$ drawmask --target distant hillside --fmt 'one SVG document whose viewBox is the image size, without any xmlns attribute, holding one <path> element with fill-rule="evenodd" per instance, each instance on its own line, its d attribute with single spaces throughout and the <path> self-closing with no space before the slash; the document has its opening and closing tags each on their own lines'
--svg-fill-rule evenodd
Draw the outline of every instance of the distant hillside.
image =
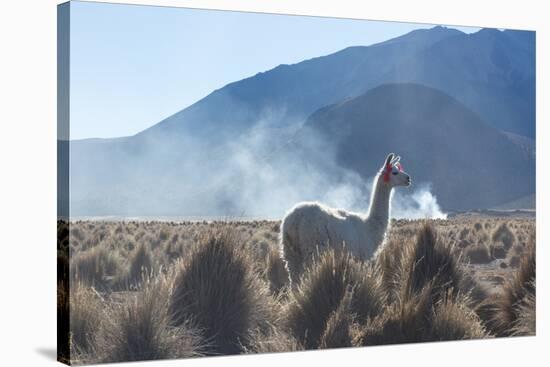
<svg viewBox="0 0 550 367">
<path fill-rule="evenodd" d="M 503 132 L 510 140 L 521 148 L 525 153 L 527 155 L 532 158 L 536 158 L 536 144 L 534 139 L 530 138 L 520 135 L 508 132 Z"/>
<path fill-rule="evenodd" d="M 231 137 L 261 121 L 272 126 L 285 126 L 302 123 L 303 119 L 320 107 L 363 93 L 373 87 L 390 82 L 415 82 L 440 89 L 457 99 L 498 129 L 504 130 L 527 136 L 534 137 L 535 71 L 534 32 L 503 31 L 484 29 L 470 36 L 454 29 L 436 27 L 431 29 L 416 30 L 402 36 L 375 45 L 350 47 L 330 55 L 315 58 L 292 65 L 281 65 L 273 69 L 228 85 L 215 91 L 200 101 L 164 120 L 140 134 L 191 134 L 211 139 Z"/>
<path fill-rule="evenodd" d="M 498 129 L 533 138 L 535 133 L 535 32 L 519 31 L 500 31 L 492 29 L 483 29 L 474 34 L 451 37 L 435 43 L 421 51 L 411 59 L 404 59 L 400 65 L 395 68 L 383 79 L 394 82 L 415 82 L 436 88 L 450 95 L 478 114 L 483 120 Z"/>
<path fill-rule="evenodd" d="M 430 29 L 418 30 L 376 45 L 351 47 L 329 55 L 315 58 L 292 65 L 283 65 L 222 87 L 194 104 L 134 136 L 112 139 L 90 139 L 70 142 L 71 188 L 71 210 L 74 215 L 215 215 L 242 211 L 245 202 L 253 206 L 264 197 L 266 204 L 271 197 L 296 199 L 317 197 L 311 193 L 322 189 L 326 179 L 338 176 L 332 160 L 291 146 L 292 136 L 300 129 L 311 114 L 327 106 L 354 98 L 389 82 L 413 82 L 433 87 L 445 93 L 445 97 L 422 100 L 408 92 L 388 93 L 377 99 L 380 105 L 407 110 L 411 102 L 390 99 L 408 98 L 419 103 L 424 101 L 424 111 L 407 123 L 400 121 L 401 130 L 394 134 L 418 138 L 417 148 L 403 151 L 399 146 L 391 147 L 403 154 L 408 153 L 413 165 L 421 165 L 415 150 L 425 151 L 429 146 L 439 153 L 451 147 L 434 168 L 447 170 L 447 166 L 456 166 L 459 174 L 445 187 L 446 182 L 438 172 L 419 171 L 419 179 L 432 182 L 445 206 L 475 207 L 497 204 L 533 193 L 534 165 L 523 147 L 523 159 L 517 157 L 518 146 L 497 131 L 502 130 L 524 137 L 534 137 L 534 32 L 482 30 L 471 35 L 443 27 Z M 350 154 L 349 158 L 341 157 L 340 162 L 365 176 L 366 168 L 379 161 L 368 155 L 361 156 L 364 142 L 356 138 L 341 154 Z M 373 110 L 357 110 L 370 123 L 389 124 L 395 113 L 373 105 Z M 472 165 L 458 157 L 495 157 L 488 147 L 493 147 L 509 159 L 509 167 L 502 167 L 502 161 Z M 482 195 L 468 190 L 454 191 L 454 185 L 465 181 L 461 187 L 488 189 Z M 472 185 L 475 180 L 467 169 L 481 177 L 483 185 L 492 183 L 496 188 Z M 286 178 L 307 174 L 315 178 L 315 185 L 304 178 L 296 183 Z M 484 145 L 475 135 L 468 140 L 466 134 L 481 134 L 490 140 Z M 459 138 L 455 144 L 443 132 L 453 133 L 456 129 Z M 387 152 L 388 145 L 368 152 L 379 155 L 382 148 Z M 279 191 L 279 196 L 269 193 L 265 186 Z M 440 131 L 429 124 L 441 123 Z M 515 180 L 520 172 L 530 175 Z M 335 134 L 342 134 L 340 123 Z M 287 203 L 275 199 L 281 207 Z"/>
<path fill-rule="evenodd" d="M 473 208 L 489 208 L 535 192 L 535 160 L 525 154 L 522 149 L 512 142 L 502 133 L 484 122 L 475 114 L 453 98 L 437 90 L 416 84 L 392 84 L 377 87 L 358 97 L 320 110 L 311 116 L 301 136 L 306 136 L 309 129 L 320 133 L 336 145 L 338 162 L 344 167 L 354 170 L 367 179 L 380 164 L 374 157 L 383 157 L 386 152 L 395 151 L 403 156 L 406 171 L 413 177 L 413 182 L 430 182 L 434 192 L 443 208 L 461 210 Z"/>
<path fill-rule="evenodd" d="M 536 195 L 532 194 L 506 203 L 501 204 L 493 209 L 500 210 L 515 210 L 528 209 L 532 210 L 536 209 Z"/>
<path fill-rule="evenodd" d="M 405 60 L 414 60 L 423 50 L 440 41 L 455 36 L 464 34 L 458 30 L 438 27 L 428 30 L 416 30 L 402 36 L 375 45 L 350 47 L 329 55 L 315 58 L 291 65 L 280 65 L 273 69 L 227 85 L 213 92 L 201 100 L 137 135 L 160 135 L 177 133 L 205 137 L 214 142 L 219 137 L 223 139 L 237 135 L 261 121 L 270 126 L 300 125 L 307 116 L 322 106 L 362 93 L 372 87 L 385 82 L 388 75 Z"/>
</svg>

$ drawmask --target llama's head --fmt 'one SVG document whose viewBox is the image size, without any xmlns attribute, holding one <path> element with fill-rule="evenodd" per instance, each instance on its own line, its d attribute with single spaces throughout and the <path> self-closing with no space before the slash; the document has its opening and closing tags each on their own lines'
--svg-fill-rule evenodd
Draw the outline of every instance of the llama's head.
<svg viewBox="0 0 550 367">
<path fill-rule="evenodd" d="M 402 186 L 409 186 L 411 183 L 411 177 L 404 171 L 402 166 L 399 161 L 400 161 L 400 156 L 390 153 L 387 157 L 385 161 L 384 165 L 379 173 L 381 177 L 383 183 L 391 187 Z"/>
</svg>

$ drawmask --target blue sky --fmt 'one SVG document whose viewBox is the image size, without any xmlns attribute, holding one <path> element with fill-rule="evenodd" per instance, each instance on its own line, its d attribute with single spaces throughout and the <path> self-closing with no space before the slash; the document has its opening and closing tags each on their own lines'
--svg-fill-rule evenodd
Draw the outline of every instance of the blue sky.
<svg viewBox="0 0 550 367">
<path fill-rule="evenodd" d="M 434 25 L 249 13 L 146 6 L 80 2 L 71 2 L 71 139 L 98 137 L 104 138 L 133 135 L 190 105 L 228 83 L 248 77 L 281 64 L 290 64 L 314 57 L 329 54 L 349 46 L 368 45 L 386 40 L 419 28 L 429 28 Z M 453 27 L 468 33 L 474 32 L 479 28 Z"/>
</svg>

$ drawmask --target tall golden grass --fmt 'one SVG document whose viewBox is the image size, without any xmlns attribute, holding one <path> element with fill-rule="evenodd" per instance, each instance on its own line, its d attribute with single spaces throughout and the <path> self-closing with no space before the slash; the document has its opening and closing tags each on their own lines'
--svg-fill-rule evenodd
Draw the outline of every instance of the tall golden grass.
<svg viewBox="0 0 550 367">
<path fill-rule="evenodd" d="M 60 360 L 77 364 L 288 351 L 433 341 L 473 339 L 534 334 L 536 326 L 535 295 L 535 225 L 532 219 L 489 218 L 472 217 L 441 221 L 393 221 L 385 246 L 372 261 L 362 262 L 349 255 L 344 248 L 319 251 L 308 265 L 298 286 L 291 288 L 278 248 L 278 222 L 266 221 L 246 222 L 58 222 L 58 272 L 60 276 L 58 292 L 58 316 L 69 323 L 58 335 Z"/>
</svg>

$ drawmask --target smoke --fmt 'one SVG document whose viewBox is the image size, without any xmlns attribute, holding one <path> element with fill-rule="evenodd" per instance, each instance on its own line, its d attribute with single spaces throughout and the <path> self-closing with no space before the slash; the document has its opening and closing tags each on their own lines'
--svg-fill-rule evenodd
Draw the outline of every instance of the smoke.
<svg viewBox="0 0 550 367">
<path fill-rule="evenodd" d="M 414 188 L 410 194 L 399 191 L 393 196 L 392 207 L 392 217 L 399 219 L 401 218 L 414 219 L 447 219 L 447 214 L 442 211 L 438 204 L 435 196 L 431 192 L 430 184 L 421 184 L 418 188 Z"/>
<path fill-rule="evenodd" d="M 113 215 L 117 216 L 240 217 L 279 219 L 299 201 L 318 201 L 330 206 L 364 213 L 368 210 L 373 178 L 366 179 L 354 171 L 342 167 L 336 161 L 336 146 L 315 132 L 301 127 L 301 121 L 281 127 L 275 122 L 281 118 L 276 114 L 269 113 L 244 134 L 232 134 L 230 138 L 214 140 L 210 135 L 182 134 L 178 135 L 150 134 L 135 139 L 109 143 L 103 142 L 95 148 L 93 142 L 71 144 L 71 214 L 82 216 Z M 446 218 L 428 184 L 394 190 L 391 212 L 393 218 Z"/>
<path fill-rule="evenodd" d="M 368 211 L 371 191 L 374 177 L 365 180 L 357 173 L 342 167 L 336 163 L 334 146 L 313 131 L 300 134 L 299 145 L 294 144 L 295 130 L 273 129 L 270 121 L 266 119 L 259 122 L 251 132 L 232 142 L 225 153 L 226 159 L 218 170 L 225 195 L 222 205 L 218 205 L 215 211 L 218 215 L 229 217 L 236 215 L 275 219 L 280 218 L 297 203 L 303 201 L 318 201 L 330 206 L 364 213 Z M 416 187 L 395 189 L 393 196 L 391 214 L 393 218 L 446 218 L 446 214 L 442 212 L 429 184 L 422 184 Z M 213 191 L 220 191 L 214 187 Z M 380 167 L 384 164 L 381 160 Z"/>
</svg>

